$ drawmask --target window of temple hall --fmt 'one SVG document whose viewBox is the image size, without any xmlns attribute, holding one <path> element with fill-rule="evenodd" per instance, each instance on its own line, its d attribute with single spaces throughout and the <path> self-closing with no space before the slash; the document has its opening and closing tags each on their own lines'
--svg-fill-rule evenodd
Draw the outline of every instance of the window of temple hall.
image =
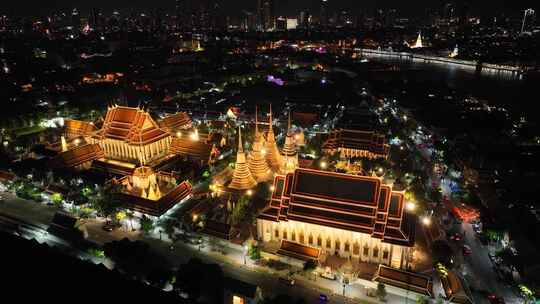
<svg viewBox="0 0 540 304">
<path fill-rule="evenodd" d="M 277 228 L 275 231 L 275 237 L 278 238 L 279 236 L 279 231 Z"/>
<path fill-rule="evenodd" d="M 318 235 L 317 242 L 317 246 L 322 247 L 322 238 L 319 236 Z"/>
<path fill-rule="evenodd" d="M 383 252 L 383 259 L 388 259 L 389 252 L 386 250 L 384 251 Z"/>
<path fill-rule="evenodd" d="M 299 236 L 299 240 L 301 244 L 305 244 L 304 243 L 305 240 L 303 232 L 300 232 Z"/>
<path fill-rule="evenodd" d="M 350 246 L 349 242 L 346 242 L 345 245 L 344 250 L 347 252 L 351 251 L 350 250 Z"/>
<path fill-rule="evenodd" d="M 287 239 L 287 232 L 285 229 L 283 232 L 283 239 Z"/>
<path fill-rule="evenodd" d="M 367 256 L 369 253 L 369 249 L 366 245 L 366 247 L 364 247 L 363 254 L 365 256 Z"/>
<path fill-rule="evenodd" d="M 292 241 L 296 241 L 296 234 L 294 230 L 291 234 L 291 239 Z"/>
<path fill-rule="evenodd" d="M 374 248 L 373 253 L 373 257 L 378 257 L 379 249 L 378 248 Z"/>
<path fill-rule="evenodd" d="M 326 242 L 326 246 L 327 248 L 331 248 L 331 242 L 330 238 L 327 238 Z"/>
<path fill-rule="evenodd" d="M 341 250 L 340 242 L 341 241 L 337 240 L 335 242 L 335 249 L 336 251 Z"/>
<path fill-rule="evenodd" d="M 359 255 L 359 247 L 360 247 L 358 243 L 356 242 L 353 246 L 353 254 L 355 255 Z"/>
<path fill-rule="evenodd" d="M 310 245 L 313 245 L 313 236 L 310 234 L 308 238 L 308 241 Z"/>
</svg>

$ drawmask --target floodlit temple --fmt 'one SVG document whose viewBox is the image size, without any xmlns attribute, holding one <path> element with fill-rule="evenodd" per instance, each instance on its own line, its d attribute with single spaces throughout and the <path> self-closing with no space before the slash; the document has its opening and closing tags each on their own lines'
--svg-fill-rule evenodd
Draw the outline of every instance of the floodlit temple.
<svg viewBox="0 0 540 304">
<path fill-rule="evenodd" d="M 270 180 L 273 176 L 272 171 L 269 166 L 265 158 L 265 154 L 266 150 L 264 150 L 265 140 L 263 134 L 259 132 L 258 123 L 258 113 L 256 108 L 255 119 L 255 129 L 254 140 L 252 146 L 252 150 L 249 157 L 248 161 L 249 169 L 257 182 L 262 182 Z"/>
<path fill-rule="evenodd" d="M 275 177 L 270 201 L 262 213 L 258 216 L 257 225 L 258 238 L 264 242 L 279 242 L 282 248 L 277 252 L 285 253 L 295 250 L 288 255 L 316 257 L 322 252 L 327 256 L 335 254 L 358 261 L 388 265 L 395 268 L 408 268 L 411 262 L 414 243 L 416 216 L 404 210 L 404 193 L 393 191 L 390 186 L 382 184 L 380 178 L 375 177 L 359 176 L 306 169 L 297 169 L 292 173 Z M 292 247 L 290 243 L 297 244 Z"/>
<path fill-rule="evenodd" d="M 363 131 L 343 129 L 338 129 L 331 132 L 327 140 L 323 144 L 322 149 L 325 154 L 335 155 L 338 152 L 341 158 L 348 158 L 361 157 L 371 159 L 383 158 L 386 159 L 389 153 L 389 146 L 386 142 L 385 136 L 372 131 Z"/>
<path fill-rule="evenodd" d="M 281 171 L 282 162 L 281 155 L 278 148 L 277 144 L 275 140 L 275 135 L 273 129 L 273 125 L 272 112 L 271 105 L 270 105 L 269 128 L 267 133 L 265 150 L 266 152 L 266 159 L 271 169 L 276 173 Z"/>
<path fill-rule="evenodd" d="M 191 184 L 187 181 L 177 184 L 175 177 L 171 173 L 160 172 L 156 173 L 150 167 L 142 166 L 135 169 L 132 175 L 125 176 L 119 179 L 112 179 L 112 183 L 120 186 L 120 196 L 124 204 L 129 208 L 136 211 L 150 215 L 157 216 L 161 215 L 170 209 L 175 205 L 190 197 L 192 189 Z"/>
<path fill-rule="evenodd" d="M 232 180 L 228 187 L 232 189 L 239 190 L 245 190 L 250 189 L 256 186 L 257 182 L 252 175 L 247 163 L 242 140 L 240 127 L 238 131 L 239 138 L 239 142 L 237 154 L 237 158 L 233 175 Z"/>
<path fill-rule="evenodd" d="M 281 166 L 281 172 L 285 174 L 293 172 L 298 166 L 298 155 L 296 141 L 292 132 L 291 125 L 291 116 L 289 112 L 287 135 L 286 136 L 284 145 L 282 151 L 282 160 L 283 162 Z"/>
<path fill-rule="evenodd" d="M 168 154 L 171 140 L 169 133 L 159 127 L 159 126 L 145 110 L 139 108 L 135 108 L 118 106 L 109 107 L 101 129 L 96 132 L 89 138 L 89 142 L 93 144 L 99 144 L 105 154 L 106 158 L 123 162 L 145 165 L 165 156 Z"/>
</svg>

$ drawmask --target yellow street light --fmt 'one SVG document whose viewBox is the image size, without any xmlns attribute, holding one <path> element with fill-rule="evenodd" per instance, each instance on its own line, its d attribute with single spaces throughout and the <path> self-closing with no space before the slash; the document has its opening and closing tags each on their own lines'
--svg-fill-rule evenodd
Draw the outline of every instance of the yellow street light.
<svg viewBox="0 0 540 304">
<path fill-rule="evenodd" d="M 246 193 L 248 196 L 252 196 L 253 195 L 253 191 L 250 189 L 246 191 Z"/>
<path fill-rule="evenodd" d="M 182 132 L 178 131 L 176 134 L 177 137 L 180 138 L 182 137 Z"/>
<path fill-rule="evenodd" d="M 416 204 L 412 202 L 408 202 L 406 206 L 407 210 L 410 211 L 414 211 L 416 208 Z"/>
<path fill-rule="evenodd" d="M 322 161 L 320 164 L 321 169 L 326 169 L 328 165 L 326 161 Z"/>
<path fill-rule="evenodd" d="M 422 219 L 422 224 L 426 226 L 432 225 L 431 224 L 431 218 L 427 216 L 424 216 Z"/>
<path fill-rule="evenodd" d="M 270 186 L 270 191 L 273 191 L 271 192 L 275 191 L 275 186 L 271 185 L 273 186 Z"/>
</svg>

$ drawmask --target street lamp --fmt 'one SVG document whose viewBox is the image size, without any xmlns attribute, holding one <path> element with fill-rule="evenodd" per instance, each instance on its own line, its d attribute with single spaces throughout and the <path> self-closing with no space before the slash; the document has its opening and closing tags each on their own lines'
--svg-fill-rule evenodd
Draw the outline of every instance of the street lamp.
<svg viewBox="0 0 540 304">
<path fill-rule="evenodd" d="M 411 212 L 413 212 L 416 208 L 416 204 L 412 202 L 408 202 L 406 205 L 407 210 Z"/>
<path fill-rule="evenodd" d="M 425 217 L 422 217 L 422 224 L 425 226 L 430 226 L 431 224 L 431 218 L 427 216 L 423 216 Z"/>
<path fill-rule="evenodd" d="M 327 168 L 328 165 L 326 161 L 321 161 L 320 166 L 322 170 L 323 168 L 323 170 Z"/>
</svg>

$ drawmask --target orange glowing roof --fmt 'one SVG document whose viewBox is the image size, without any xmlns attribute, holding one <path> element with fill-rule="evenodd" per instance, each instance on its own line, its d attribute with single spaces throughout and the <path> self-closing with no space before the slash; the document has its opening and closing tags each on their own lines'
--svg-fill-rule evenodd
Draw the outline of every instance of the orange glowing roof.
<svg viewBox="0 0 540 304">
<path fill-rule="evenodd" d="M 138 108 L 115 106 L 108 109 L 103 125 L 97 136 L 101 138 L 106 138 L 119 140 L 127 142 L 129 144 L 149 144 L 169 136 L 167 132 L 159 128 L 157 124 L 146 111 Z"/>
<path fill-rule="evenodd" d="M 190 117 L 189 116 L 186 112 L 178 112 L 178 113 L 171 115 L 169 115 L 158 121 L 159 126 L 163 129 L 169 131 L 167 132 L 172 132 L 175 130 L 180 129 L 184 129 L 190 127 L 192 122 Z"/>
<path fill-rule="evenodd" d="M 66 132 L 68 138 L 83 136 L 88 136 L 92 134 L 93 132 L 97 131 L 97 129 L 94 124 L 87 122 L 78 120 L 66 119 L 64 122 L 64 124 Z"/>
<path fill-rule="evenodd" d="M 89 161 L 92 161 L 104 157 L 104 152 L 98 144 L 87 144 L 85 145 L 79 146 L 64 152 L 60 153 L 53 161 L 53 165 L 60 167 L 75 167 Z"/>
<path fill-rule="evenodd" d="M 291 220 L 352 231 L 366 233 L 381 239 L 385 242 L 411 246 L 414 242 L 414 228 L 416 217 L 409 213 L 404 213 L 404 200 L 403 193 L 392 191 L 390 186 L 381 184 L 381 180 L 376 177 L 360 176 L 306 169 L 297 169 L 294 173 L 283 176 L 275 176 L 271 199 L 264 211 L 259 215 L 260 219 L 269 220 L 278 222 Z"/>
<path fill-rule="evenodd" d="M 323 145 L 323 150 L 348 149 L 368 151 L 372 153 L 384 156 L 388 155 L 389 150 L 389 146 L 386 142 L 385 136 L 371 131 L 364 131 L 341 129 L 331 131 L 328 138 Z"/>
</svg>

